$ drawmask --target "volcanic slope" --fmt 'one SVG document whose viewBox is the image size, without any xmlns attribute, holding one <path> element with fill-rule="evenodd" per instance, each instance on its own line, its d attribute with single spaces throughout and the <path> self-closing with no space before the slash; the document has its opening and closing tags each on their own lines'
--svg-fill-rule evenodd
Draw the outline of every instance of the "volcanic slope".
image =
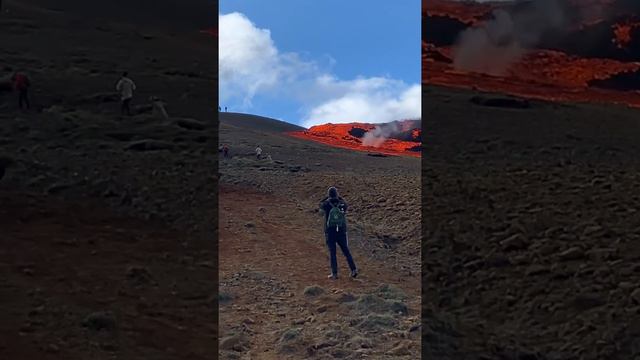
<svg viewBox="0 0 640 360">
<path fill-rule="evenodd" d="M 174 16 L 167 16 L 167 0 L 154 1 L 138 19 L 126 18 L 145 1 L 118 2 L 65 0 L 4 0 L 0 23 L 0 84 L 15 70 L 27 71 L 32 81 L 30 112 L 17 111 L 17 95 L 0 85 L 0 165 L 4 171 L 0 184 L 0 359 L 210 359 L 216 349 L 215 298 L 215 252 L 211 236 L 215 231 L 215 109 L 210 102 L 217 97 L 211 85 L 215 78 L 215 41 L 189 18 L 190 5 L 173 9 Z M 115 84 L 123 70 L 128 70 L 137 85 L 132 117 L 120 117 Z M 165 100 L 169 119 L 160 118 L 152 113 L 147 98 L 154 95 Z M 215 21 L 215 9 L 211 7 L 211 22 Z"/>
<path fill-rule="evenodd" d="M 367 154 L 295 138 L 282 132 L 287 130 L 278 121 L 264 119 L 258 128 L 250 126 L 236 114 L 221 113 L 220 142 L 230 145 L 230 159 L 220 155 L 219 230 L 221 358 L 300 359 L 310 357 L 355 359 L 366 355 L 378 359 L 395 358 L 416 359 L 420 352 L 420 164 L 419 159 L 408 157 L 374 157 Z M 318 205 L 330 185 L 335 185 L 351 207 L 348 215 L 350 247 L 361 274 L 356 279 L 351 279 L 343 256 L 338 252 L 339 278 L 336 282 L 327 279 L 330 269 Z M 262 145 L 263 155 L 270 155 L 273 161 L 257 159 L 254 153 L 256 144 Z"/>
<path fill-rule="evenodd" d="M 431 115 L 424 128 L 428 143 L 423 165 L 424 191 L 428 194 L 423 213 L 429 215 L 425 218 L 423 250 L 425 314 L 433 314 L 437 321 L 425 322 L 423 343 L 431 359 L 631 359 L 640 355 L 637 339 L 640 335 L 640 293 L 639 196 L 640 176 L 638 111 L 622 107 L 584 104 L 564 104 L 519 100 L 497 94 L 479 93 L 428 86 L 423 89 L 423 103 Z"/>
</svg>

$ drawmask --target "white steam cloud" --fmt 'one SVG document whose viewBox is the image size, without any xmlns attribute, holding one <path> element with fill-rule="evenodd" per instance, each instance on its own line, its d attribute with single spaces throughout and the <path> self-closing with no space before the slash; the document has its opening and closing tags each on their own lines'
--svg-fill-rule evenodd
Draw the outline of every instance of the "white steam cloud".
<svg viewBox="0 0 640 360">
<path fill-rule="evenodd" d="M 362 144 L 365 146 L 370 146 L 377 147 L 383 144 L 385 140 L 386 140 L 395 133 L 399 133 L 400 129 L 397 122 L 393 122 L 389 123 L 376 126 L 373 130 L 370 131 L 365 134 L 362 140 Z"/>
<path fill-rule="evenodd" d="M 565 20 L 563 12 L 557 0 L 534 0 L 524 5 L 517 11 L 509 12 L 500 8 L 493 12 L 493 17 L 481 26 L 468 29 L 461 33 L 453 50 L 454 56 L 454 65 L 457 69 L 494 75 L 502 75 L 508 70 L 509 66 L 523 57 L 529 50 L 537 45 L 545 33 L 561 28 Z"/>
</svg>

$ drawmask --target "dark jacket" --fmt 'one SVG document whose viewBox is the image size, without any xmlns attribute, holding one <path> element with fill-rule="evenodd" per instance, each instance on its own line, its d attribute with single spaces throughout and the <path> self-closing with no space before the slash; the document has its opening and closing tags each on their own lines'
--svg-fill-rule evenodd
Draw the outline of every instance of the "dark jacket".
<svg viewBox="0 0 640 360">
<path fill-rule="evenodd" d="M 332 207 L 336 205 L 346 214 L 348 207 L 347 203 L 343 198 L 339 197 L 337 199 L 333 198 L 325 197 L 320 203 L 320 208 L 324 213 L 324 221 L 323 226 L 326 233 L 327 229 L 326 226 L 328 220 L 329 212 L 331 211 Z"/>
</svg>

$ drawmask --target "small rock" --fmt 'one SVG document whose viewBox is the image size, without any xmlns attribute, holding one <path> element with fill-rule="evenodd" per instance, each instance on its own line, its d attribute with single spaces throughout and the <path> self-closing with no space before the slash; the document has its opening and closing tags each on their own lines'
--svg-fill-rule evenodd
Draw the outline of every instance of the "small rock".
<svg viewBox="0 0 640 360">
<path fill-rule="evenodd" d="M 507 251 L 516 250 L 520 250 L 525 249 L 528 245 L 525 240 L 523 235 L 519 234 L 515 234 L 501 241 L 500 243 L 503 249 L 503 250 Z"/>
<path fill-rule="evenodd" d="M 185 129 L 192 130 L 205 130 L 206 128 L 206 124 L 200 121 L 192 119 L 184 118 L 180 119 L 176 119 L 176 125 Z"/>
<path fill-rule="evenodd" d="M 563 261 L 576 260 L 583 258 L 585 254 L 583 250 L 578 247 L 573 247 L 559 254 L 559 258 Z"/>
<path fill-rule="evenodd" d="M 247 343 L 247 340 L 244 335 L 240 334 L 241 335 L 234 335 L 223 338 L 220 341 L 220 349 L 225 350 L 242 351 Z"/>
<path fill-rule="evenodd" d="M 325 291 L 322 287 L 315 285 L 307 287 L 304 290 L 304 295 L 309 296 L 314 296 L 312 297 L 318 296 L 324 293 L 325 293 Z"/>
<path fill-rule="evenodd" d="M 115 328 L 116 322 L 113 316 L 110 312 L 95 312 L 90 314 L 82 321 L 82 325 L 89 328 L 89 329 L 98 331 L 103 329 L 107 330 L 111 330 Z"/>
</svg>

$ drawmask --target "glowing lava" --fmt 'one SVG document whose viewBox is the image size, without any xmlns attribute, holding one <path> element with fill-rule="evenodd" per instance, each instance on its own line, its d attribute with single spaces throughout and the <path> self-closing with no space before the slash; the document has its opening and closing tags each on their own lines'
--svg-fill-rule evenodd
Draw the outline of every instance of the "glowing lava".
<svg viewBox="0 0 640 360">
<path fill-rule="evenodd" d="M 387 138 L 377 147 L 363 145 L 363 139 L 366 133 L 373 131 L 379 125 L 373 124 L 359 123 L 337 124 L 327 124 L 314 126 L 307 130 L 287 133 L 291 136 L 322 143 L 336 147 L 373 153 L 380 153 L 390 155 L 400 155 L 416 157 L 421 157 L 421 128 L 414 127 L 420 122 L 408 120 L 399 122 L 399 131 L 391 135 Z"/>
<path fill-rule="evenodd" d="M 620 24 L 614 24 L 612 27 L 614 34 L 613 42 L 617 45 L 618 48 L 623 49 L 628 47 L 632 40 L 632 31 L 635 29 L 640 27 L 640 22 L 631 22 L 630 21 Z"/>
<path fill-rule="evenodd" d="M 536 49 L 530 49 L 522 58 L 511 64 L 502 77 L 462 71 L 454 67 L 453 49 L 461 32 L 472 26 L 477 26 L 490 17 L 493 10 L 499 7 L 508 7 L 507 3 L 479 3 L 448 0 L 423 0 L 423 83 L 511 94 L 526 97 L 557 101 L 580 101 L 621 103 L 640 107 L 640 39 L 634 37 L 640 36 L 640 23 L 637 8 L 630 9 L 630 2 L 623 0 L 559 0 L 566 6 L 583 16 L 567 27 L 565 34 L 542 41 Z"/>
</svg>

